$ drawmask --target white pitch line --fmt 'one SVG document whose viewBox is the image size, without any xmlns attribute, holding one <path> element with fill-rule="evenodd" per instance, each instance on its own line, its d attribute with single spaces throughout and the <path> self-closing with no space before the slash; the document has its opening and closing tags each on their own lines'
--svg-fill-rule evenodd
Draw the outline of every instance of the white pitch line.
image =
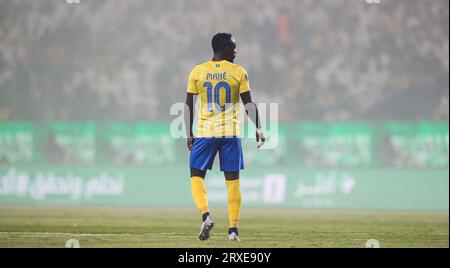
<svg viewBox="0 0 450 268">
<path fill-rule="evenodd" d="M 139 237 L 146 236 L 154 236 L 175 237 L 173 238 L 179 237 L 184 238 L 193 237 L 197 237 L 193 235 L 192 236 L 188 235 L 172 235 L 172 233 L 149 233 L 141 234 L 119 233 L 103 233 L 105 234 L 100 233 L 96 234 L 92 233 L 71 233 L 49 232 L 0 232 L 0 237 L 7 237 L 13 235 L 19 235 L 23 237 L 27 237 L 48 236 L 76 236 L 81 237 L 98 236 L 102 237 L 102 236 L 106 237 L 113 236 Z"/>
<path fill-rule="evenodd" d="M 174 238 L 183 238 L 198 239 L 198 236 L 194 235 L 174 235 L 174 233 L 147 233 L 141 234 L 119 233 L 114 234 L 112 233 L 103 233 L 105 234 L 100 233 L 96 234 L 92 233 L 72 233 L 50 232 L 0 232 L 0 238 L 5 238 L 13 236 L 28 237 L 30 238 L 37 237 L 43 238 L 44 237 L 60 236 L 69 237 L 151 237 Z M 260 237 L 256 238 L 248 238 L 247 241 L 261 241 L 265 240 L 270 241 L 276 241 L 276 239 L 270 238 Z M 220 238 L 225 236 L 217 235 L 212 235 L 211 238 Z"/>
</svg>

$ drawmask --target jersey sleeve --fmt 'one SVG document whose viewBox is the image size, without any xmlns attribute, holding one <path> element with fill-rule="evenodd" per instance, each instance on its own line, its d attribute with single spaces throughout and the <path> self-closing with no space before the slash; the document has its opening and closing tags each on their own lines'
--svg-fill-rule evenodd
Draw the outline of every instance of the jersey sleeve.
<svg viewBox="0 0 450 268">
<path fill-rule="evenodd" d="M 250 87 L 249 82 L 247 71 L 243 68 L 241 66 L 239 73 L 240 71 L 239 77 L 240 75 L 240 79 L 239 94 L 246 93 L 244 92 L 250 91 Z"/>
<path fill-rule="evenodd" d="M 196 86 L 197 74 L 197 69 L 198 68 L 194 67 L 191 72 L 188 79 L 187 93 L 198 94 L 198 91 Z"/>
</svg>

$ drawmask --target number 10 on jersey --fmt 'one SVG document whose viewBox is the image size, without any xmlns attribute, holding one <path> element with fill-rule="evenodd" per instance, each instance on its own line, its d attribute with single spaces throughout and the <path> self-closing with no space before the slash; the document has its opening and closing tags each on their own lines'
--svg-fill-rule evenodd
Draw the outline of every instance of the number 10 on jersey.
<svg viewBox="0 0 450 268">
<path fill-rule="evenodd" d="M 207 88 L 207 94 L 208 112 L 213 112 L 213 105 L 211 104 L 215 103 L 216 109 L 222 112 L 226 110 L 228 104 L 232 103 L 231 102 L 231 92 L 230 85 L 226 82 L 221 81 L 214 88 L 214 102 L 213 99 L 213 86 L 211 82 L 205 82 L 203 87 Z M 224 107 L 220 105 L 220 91 L 221 87 L 225 89 L 226 99 Z"/>
</svg>

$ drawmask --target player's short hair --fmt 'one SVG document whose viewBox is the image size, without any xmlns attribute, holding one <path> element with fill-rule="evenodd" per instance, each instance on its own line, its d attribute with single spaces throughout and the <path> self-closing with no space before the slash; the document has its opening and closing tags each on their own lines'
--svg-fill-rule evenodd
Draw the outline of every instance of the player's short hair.
<svg viewBox="0 0 450 268">
<path fill-rule="evenodd" d="M 224 51 L 226 46 L 230 44 L 232 36 L 230 33 L 218 33 L 214 35 L 212 39 L 212 46 L 214 53 L 216 53 Z"/>
</svg>

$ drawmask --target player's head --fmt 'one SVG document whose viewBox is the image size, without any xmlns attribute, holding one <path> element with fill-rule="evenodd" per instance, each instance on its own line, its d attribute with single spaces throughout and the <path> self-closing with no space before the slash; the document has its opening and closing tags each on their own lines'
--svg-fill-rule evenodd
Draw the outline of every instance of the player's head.
<svg viewBox="0 0 450 268">
<path fill-rule="evenodd" d="M 212 37 L 212 47 L 215 55 L 220 55 L 222 59 L 232 62 L 235 59 L 236 55 L 236 41 L 234 37 L 230 34 L 228 33 L 218 33 Z"/>
</svg>

